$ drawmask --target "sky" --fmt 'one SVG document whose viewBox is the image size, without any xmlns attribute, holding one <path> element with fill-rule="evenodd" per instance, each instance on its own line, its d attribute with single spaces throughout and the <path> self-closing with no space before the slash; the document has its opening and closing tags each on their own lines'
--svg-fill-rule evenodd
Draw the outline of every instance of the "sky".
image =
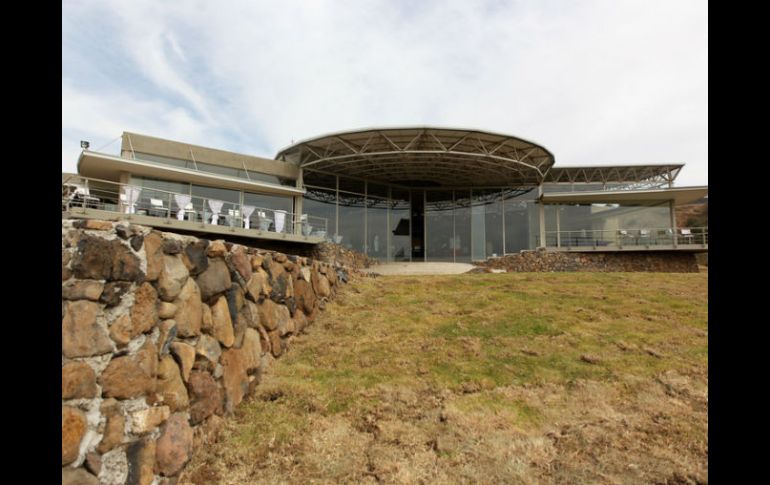
<svg viewBox="0 0 770 485">
<path fill-rule="evenodd" d="M 516 136 L 541 144 L 554 153 L 557 166 L 685 163 L 675 185 L 708 185 L 708 10 L 703 0 L 533 0 L 529 1 L 477 0 L 272 0 L 256 1 L 62 0 L 62 171 L 75 172 L 81 139 L 90 141 L 90 149 L 118 155 L 121 132 L 128 131 L 241 153 L 272 158 L 281 149 L 295 142 L 332 132 L 384 126 L 439 126 L 480 129 Z"/>
</svg>

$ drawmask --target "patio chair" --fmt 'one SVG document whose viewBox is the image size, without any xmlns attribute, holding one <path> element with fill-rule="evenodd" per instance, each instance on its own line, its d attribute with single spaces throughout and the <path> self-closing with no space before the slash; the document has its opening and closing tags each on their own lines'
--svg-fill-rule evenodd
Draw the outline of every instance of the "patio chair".
<svg viewBox="0 0 770 485">
<path fill-rule="evenodd" d="M 157 217 L 164 217 L 168 214 L 167 209 L 164 205 L 161 199 L 150 198 L 150 215 Z"/>
<path fill-rule="evenodd" d="M 267 231 L 269 230 L 272 223 L 272 220 L 268 218 L 266 214 L 263 210 L 258 212 L 259 224 L 259 229 L 263 231 Z"/>
<path fill-rule="evenodd" d="M 690 244 L 693 242 L 694 238 L 693 233 L 692 235 L 691 229 L 687 228 L 681 228 L 680 230 L 680 234 L 681 238 L 686 244 Z M 680 242 L 682 242 L 681 239 Z"/>
<path fill-rule="evenodd" d="M 626 245 L 629 240 L 630 237 L 627 230 L 618 230 L 617 235 L 618 233 L 618 244 L 621 246 Z"/>
<path fill-rule="evenodd" d="M 226 217 L 227 224 L 231 227 L 236 227 L 237 225 L 237 221 L 240 216 L 240 212 L 236 209 L 228 209 L 228 214 Z"/>
<path fill-rule="evenodd" d="M 197 219 L 197 211 L 194 210 L 194 207 L 192 202 L 189 203 L 184 206 L 184 216 L 186 220 L 191 221 L 196 221 Z"/>
</svg>

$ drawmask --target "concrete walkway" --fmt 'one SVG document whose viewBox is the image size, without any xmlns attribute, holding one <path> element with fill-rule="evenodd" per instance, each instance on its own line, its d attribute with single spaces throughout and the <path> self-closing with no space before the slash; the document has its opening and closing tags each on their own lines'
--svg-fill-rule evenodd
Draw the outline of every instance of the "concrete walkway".
<svg viewBox="0 0 770 485">
<path fill-rule="evenodd" d="M 461 274 L 477 267 L 471 264 L 463 263 L 435 262 L 401 262 L 397 263 L 387 263 L 373 266 L 364 270 L 384 275 L 430 275 Z"/>
</svg>

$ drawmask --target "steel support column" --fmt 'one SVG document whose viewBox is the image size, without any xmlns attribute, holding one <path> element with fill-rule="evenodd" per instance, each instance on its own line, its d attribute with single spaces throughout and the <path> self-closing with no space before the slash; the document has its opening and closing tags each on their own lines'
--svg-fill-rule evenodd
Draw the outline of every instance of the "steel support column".
<svg viewBox="0 0 770 485">
<path fill-rule="evenodd" d="M 538 186 L 539 218 L 539 231 L 540 243 L 538 247 L 546 248 L 545 231 L 545 216 L 544 205 L 542 200 L 543 190 L 543 185 L 542 183 Z"/>
<path fill-rule="evenodd" d="M 669 201 L 670 213 L 670 221 L 672 232 L 672 242 L 675 249 L 677 246 L 677 231 L 675 215 L 675 203 L 674 199 Z"/>
</svg>

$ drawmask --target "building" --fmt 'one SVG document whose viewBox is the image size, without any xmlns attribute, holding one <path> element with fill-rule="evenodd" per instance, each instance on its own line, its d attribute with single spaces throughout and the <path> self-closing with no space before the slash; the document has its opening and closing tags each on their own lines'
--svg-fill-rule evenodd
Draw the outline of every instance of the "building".
<svg viewBox="0 0 770 485">
<path fill-rule="evenodd" d="M 684 164 L 554 167 L 554 155 L 541 145 L 516 137 L 483 131 L 427 127 L 365 129 L 326 135 L 293 144 L 269 159 L 124 132 L 119 156 L 84 150 L 78 159 L 78 174 L 63 178 L 63 211 L 67 216 L 106 219 L 128 218 L 136 222 L 170 230 L 223 237 L 232 236 L 310 244 L 329 240 L 384 261 L 444 261 L 467 262 L 543 247 L 555 251 L 681 251 L 700 252 L 708 250 L 707 228 L 677 228 L 673 208 L 707 195 L 707 187 L 674 187 L 674 182 Z"/>
</svg>

